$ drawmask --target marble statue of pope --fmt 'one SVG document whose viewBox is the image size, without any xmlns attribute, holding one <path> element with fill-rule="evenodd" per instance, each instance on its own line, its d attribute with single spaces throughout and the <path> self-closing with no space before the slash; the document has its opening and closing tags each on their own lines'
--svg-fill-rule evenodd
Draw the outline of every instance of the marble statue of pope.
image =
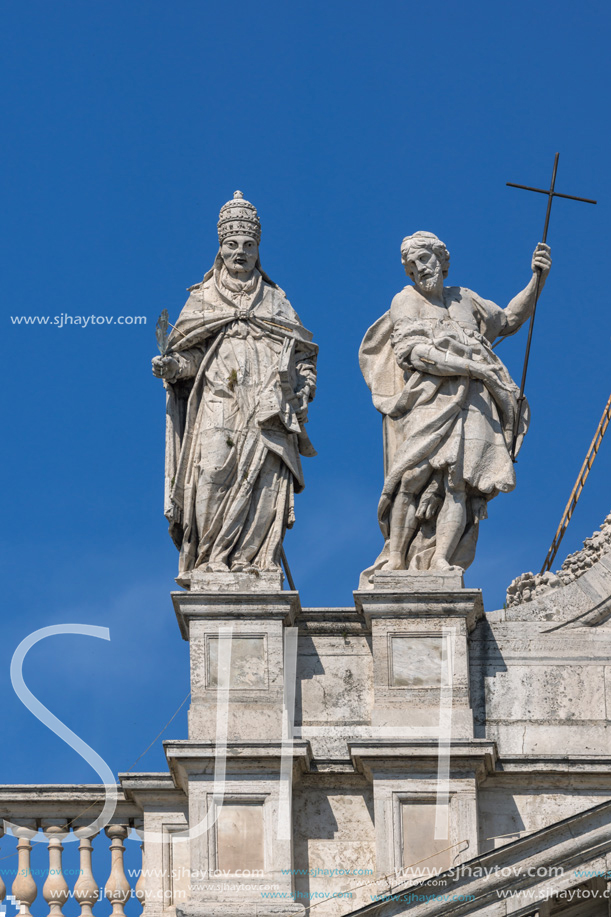
<svg viewBox="0 0 611 917">
<path fill-rule="evenodd" d="M 303 490 L 304 482 L 300 455 L 315 455 L 304 428 L 309 404 L 315 393 L 317 348 L 283 291 L 263 272 L 259 259 L 260 223 L 256 209 L 238 192 L 221 210 L 218 227 L 220 248 L 213 266 L 201 282 L 190 288 L 190 295 L 172 331 L 166 355 L 153 358 L 153 373 L 164 380 L 167 392 L 166 479 L 166 512 L 172 537 L 180 552 L 178 583 L 188 586 L 192 569 L 202 568 L 209 573 L 279 571 L 283 536 L 294 520 L 294 493 Z"/>
<path fill-rule="evenodd" d="M 377 516 L 386 543 L 375 564 L 363 573 L 362 586 L 371 585 L 376 570 L 445 571 L 466 569 L 474 559 L 479 521 L 487 516 L 487 502 L 499 493 L 513 490 L 516 482 L 511 450 L 520 392 L 492 347 L 493 341 L 516 332 L 533 311 L 537 270 L 542 287 L 552 264 L 548 245 L 538 244 L 532 259 L 533 275 L 528 285 L 504 309 L 466 288 L 443 286 L 449 264 L 449 251 L 433 233 L 419 232 L 402 240 L 401 252 L 404 269 L 413 282 L 395 295 L 390 308 L 367 332 L 360 349 L 360 365 L 377 409 L 384 415 L 385 478 Z M 528 406 L 525 401 L 520 415 L 518 449 L 528 425 Z"/>
</svg>

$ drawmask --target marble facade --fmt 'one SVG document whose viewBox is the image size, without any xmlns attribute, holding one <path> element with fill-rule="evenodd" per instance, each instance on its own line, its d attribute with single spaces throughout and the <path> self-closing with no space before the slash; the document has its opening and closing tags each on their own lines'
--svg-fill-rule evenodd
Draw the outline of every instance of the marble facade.
<svg viewBox="0 0 611 917">
<path fill-rule="evenodd" d="M 607 914 L 605 871 L 611 867 L 611 763 L 608 718 L 611 707 L 611 545 L 584 572 L 599 591 L 582 583 L 591 606 L 577 623 L 562 593 L 580 583 L 579 578 L 551 590 L 547 597 L 485 613 L 479 592 L 420 575 L 417 590 L 407 571 L 354 595 L 354 605 L 338 608 L 302 608 L 298 593 L 285 590 L 260 594 L 174 593 L 174 603 L 183 638 L 190 640 L 193 692 L 188 740 L 165 743 L 175 799 L 181 801 L 168 823 L 198 825 L 216 808 L 218 819 L 187 844 L 192 878 L 191 888 L 175 906 L 177 915 L 299 914 L 328 915 L 374 914 L 591 915 Z M 225 802 L 215 799 L 216 703 L 223 691 L 227 707 Z M 152 775 L 126 777 L 133 798 Z M 146 913 L 170 914 L 171 908 L 154 909 L 155 889 L 150 887 Z M 233 640 L 231 659 L 222 661 L 221 643 Z M 294 699 L 293 727 L 284 717 Z M 159 853 L 145 845 L 145 862 Z M 153 807 L 145 819 L 160 819 Z M 400 591 L 402 575 L 410 591 Z"/>
</svg>

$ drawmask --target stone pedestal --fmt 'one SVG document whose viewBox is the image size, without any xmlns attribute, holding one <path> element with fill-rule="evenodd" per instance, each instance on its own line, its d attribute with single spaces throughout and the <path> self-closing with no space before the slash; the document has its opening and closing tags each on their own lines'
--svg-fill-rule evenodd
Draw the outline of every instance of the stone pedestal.
<svg viewBox="0 0 611 917">
<path fill-rule="evenodd" d="M 478 855 L 477 787 L 494 768 L 496 757 L 495 744 L 484 740 L 455 740 L 445 747 L 434 741 L 374 738 L 369 740 L 359 739 L 349 743 L 351 756 L 356 770 L 366 776 L 373 784 L 376 843 L 376 870 L 378 877 L 391 873 L 410 879 L 442 872 Z"/>
<path fill-rule="evenodd" d="M 190 917 L 230 917 L 255 913 L 274 915 L 303 915 L 304 906 L 293 901 L 291 804 L 293 780 L 309 769 L 311 754 L 308 741 L 293 741 L 286 711 L 294 697 L 294 658 L 285 652 L 285 628 L 291 627 L 300 608 L 298 593 L 265 587 L 267 580 L 258 581 L 248 592 L 239 578 L 229 573 L 222 582 L 221 575 L 209 575 L 205 591 L 172 594 L 182 637 L 190 642 L 191 692 L 188 741 L 164 743 L 173 779 L 189 799 L 191 896 L 176 912 Z M 285 697 L 285 658 L 290 660 L 289 686 Z"/>
<path fill-rule="evenodd" d="M 310 751 L 308 742 L 273 743 L 262 740 L 256 743 L 228 743 L 219 760 L 219 747 L 214 743 L 164 742 L 167 758 L 175 782 L 188 794 L 191 868 L 191 897 L 186 903 L 178 906 L 177 913 L 190 917 L 229 917 L 257 913 L 275 915 L 304 915 L 304 906 L 292 901 L 293 882 L 292 869 L 291 783 L 310 767 Z"/>
<path fill-rule="evenodd" d="M 371 628 L 374 682 L 371 737 L 348 742 L 354 767 L 373 784 L 376 840 L 376 870 L 378 877 L 393 872 L 406 875 L 442 871 L 477 854 L 477 785 L 494 766 L 495 744 L 474 739 L 473 716 L 470 702 L 468 637 L 484 610 L 480 590 L 463 589 L 461 574 L 418 574 L 391 572 L 374 576 L 374 588 L 355 592 L 355 605 Z"/>
<path fill-rule="evenodd" d="M 469 678 L 468 635 L 484 612 L 481 591 L 461 588 L 461 578 L 452 573 L 457 588 L 447 591 L 448 575 L 430 575 L 395 572 L 375 575 L 374 589 L 355 592 L 355 604 L 371 628 L 374 672 L 374 698 L 371 725 L 388 729 L 388 736 L 398 736 L 409 727 L 411 737 L 435 737 L 442 731 L 453 738 L 473 738 L 473 716 L 470 703 Z"/>
<path fill-rule="evenodd" d="M 142 810 L 143 818 L 142 872 L 140 880 L 146 903 L 145 917 L 163 917 L 169 908 L 173 908 L 187 901 L 190 895 L 190 875 L 189 846 L 184 836 L 188 829 L 188 802 L 186 796 L 169 773 L 132 773 L 118 775 L 127 800 L 134 802 Z"/>
<path fill-rule="evenodd" d="M 246 742 L 263 738 L 277 742 L 282 739 L 282 719 L 284 688 L 284 627 L 292 625 L 300 606 L 298 593 L 280 590 L 276 592 L 233 592 L 221 591 L 173 593 L 172 598 L 183 638 L 190 642 L 191 678 L 191 704 L 189 714 L 189 738 L 198 742 L 213 742 L 216 735 L 218 700 L 227 702 L 227 739 L 234 741 Z M 223 688 L 223 669 L 226 662 L 229 666 L 226 694 Z"/>
</svg>

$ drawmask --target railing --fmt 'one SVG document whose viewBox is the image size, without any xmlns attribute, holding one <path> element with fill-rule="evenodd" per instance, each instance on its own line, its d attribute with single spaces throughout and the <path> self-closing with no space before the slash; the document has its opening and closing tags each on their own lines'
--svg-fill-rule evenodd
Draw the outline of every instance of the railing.
<svg viewBox="0 0 611 917">
<path fill-rule="evenodd" d="M 110 843 L 106 851 L 99 850 L 107 844 L 96 843 L 95 850 L 110 856 L 110 872 L 102 888 L 94 875 L 94 839 L 102 834 L 92 834 L 89 826 L 102 811 L 105 787 L 62 786 L 46 787 L 0 787 L 0 914 L 3 910 L 1 902 L 11 903 L 26 917 L 32 917 L 32 907 L 38 898 L 35 914 L 47 914 L 51 917 L 63 917 L 63 909 L 69 899 L 74 899 L 80 908 L 80 917 L 92 917 L 93 909 L 104 896 L 112 906 L 112 917 L 125 917 L 125 903 L 134 896 L 143 908 L 145 893 L 142 871 L 134 889 L 126 875 L 124 842 L 133 829 L 137 832 L 142 826 L 142 813 L 126 799 L 120 789 L 117 807 L 111 822 L 103 830 Z M 78 849 L 78 867 L 68 871 L 78 877 L 70 890 L 62 858 L 68 843 Z M 43 869 L 32 869 L 32 851 L 39 846 L 45 847 Z M 13 855 L 18 861 L 13 863 L 14 879 L 8 890 L 3 874 L 8 879 L 9 872 L 7 865 Z M 10 834 L 17 839 L 16 851 L 6 854 Z M 41 889 L 35 877 L 45 878 Z M 43 898 L 49 910 L 41 906 Z"/>
</svg>

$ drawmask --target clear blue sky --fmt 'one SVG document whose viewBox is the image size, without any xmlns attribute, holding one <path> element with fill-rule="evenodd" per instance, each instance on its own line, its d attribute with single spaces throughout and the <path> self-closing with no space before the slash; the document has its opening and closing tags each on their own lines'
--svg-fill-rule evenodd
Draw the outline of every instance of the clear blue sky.
<svg viewBox="0 0 611 917">
<path fill-rule="evenodd" d="M 3 615 L 0 671 L 3 747 L 0 782 L 98 782 L 94 772 L 24 709 L 11 690 L 8 667 L 14 649 L 34 628 L 75 621 L 110 627 L 110 643 L 83 637 L 55 637 L 33 649 L 24 672 L 31 689 L 109 762 L 115 772 L 129 768 L 188 692 L 188 646 L 181 640 L 169 598 L 178 561 L 162 515 L 164 392 L 150 372 L 155 320 L 164 307 L 176 318 L 187 286 L 200 280 L 215 256 L 217 211 L 237 187 L 260 209 L 263 267 L 283 288 L 320 345 L 319 388 L 308 429 L 320 455 L 306 462 L 307 489 L 297 502 L 297 523 L 285 544 L 304 605 L 350 605 L 359 574 L 381 547 L 375 511 L 382 481 L 381 422 L 357 366 L 360 338 L 405 283 L 398 250 L 403 235 L 422 228 L 439 233 L 453 254 L 450 279 L 504 305 L 529 280 L 531 251 L 541 235 L 546 200 L 505 186 L 506 181 L 547 186 L 556 149 L 561 153 L 558 190 L 600 199 L 597 207 L 561 201 L 554 205 L 550 236 L 555 266 L 540 303 L 528 388 L 534 419 L 517 467 L 518 489 L 493 501 L 467 585 L 483 588 L 487 609 L 499 608 L 511 578 L 541 565 L 609 392 L 610 318 L 604 262 L 611 243 L 608 3 L 380 2 L 243 3 L 78 1 L 5 3 L 1 15 L 3 159 L 3 420 L 4 436 Z M 563 547 L 563 557 L 596 528 L 610 509 L 611 440 L 605 442 Z M 145 315 L 146 327 L 14 327 L 9 316 L 62 314 Z M 519 379 L 526 330 L 499 351 Z M 138 769 L 164 769 L 160 743 L 138 764 Z M 166 737 L 186 737 L 185 709 Z"/>
</svg>

